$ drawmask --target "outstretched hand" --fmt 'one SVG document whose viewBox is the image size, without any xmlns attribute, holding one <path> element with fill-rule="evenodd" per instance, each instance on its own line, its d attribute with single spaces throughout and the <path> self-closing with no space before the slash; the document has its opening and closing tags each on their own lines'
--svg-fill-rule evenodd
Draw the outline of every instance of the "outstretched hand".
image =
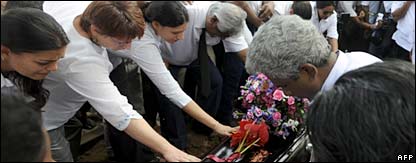
<svg viewBox="0 0 416 163">
<path fill-rule="evenodd" d="M 229 126 L 221 125 L 223 124 L 218 124 L 214 129 L 215 132 L 221 135 L 230 136 L 235 132 L 237 132 L 238 128 L 239 127 L 235 127 L 233 128 Z"/>
<path fill-rule="evenodd" d="M 202 160 L 192 155 L 186 153 L 178 149 L 174 148 L 171 148 L 173 149 L 169 151 L 164 153 L 163 156 L 166 161 L 171 162 L 199 162 Z"/>
</svg>

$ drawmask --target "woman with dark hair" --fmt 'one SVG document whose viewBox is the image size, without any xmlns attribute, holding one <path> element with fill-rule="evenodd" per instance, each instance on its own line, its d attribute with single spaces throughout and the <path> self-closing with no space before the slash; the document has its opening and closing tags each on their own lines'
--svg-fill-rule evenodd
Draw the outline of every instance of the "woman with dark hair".
<svg viewBox="0 0 416 163">
<path fill-rule="evenodd" d="M 142 37 L 144 33 L 145 24 L 142 13 L 137 2 L 133 1 L 104 1 L 82 2 L 54 2 L 48 1 L 44 3 L 44 11 L 51 14 L 63 27 L 67 33 L 71 42 L 68 46 L 66 53 L 66 57 L 60 62 L 60 68 L 57 72 L 50 75 L 45 81 L 44 85 L 51 92 L 51 96 L 44 108 L 45 112 L 43 113 L 44 123 L 51 137 L 52 149 L 53 157 L 58 161 L 73 161 L 68 141 L 65 138 L 64 124 L 78 111 L 85 102 L 89 102 L 106 120 L 118 130 L 126 132 L 129 136 L 151 148 L 157 152 L 160 152 L 167 161 L 199 161 L 199 159 L 184 152 L 176 148 L 167 141 L 161 136 L 133 109 L 132 105 L 128 103 L 127 98 L 121 94 L 109 77 L 110 73 L 114 68 L 108 56 L 107 49 L 116 50 L 129 49 L 133 39 Z"/>
<path fill-rule="evenodd" d="M 405 155 L 415 156 L 415 67 L 411 63 L 403 61 L 386 61 L 382 63 L 377 63 L 351 71 L 343 75 L 336 83 L 333 89 L 320 93 L 315 99 L 308 114 L 307 125 L 308 132 L 312 145 L 312 161 L 328 162 L 361 162 L 400 161 L 399 157 Z M 410 160 L 408 157 L 408 161 L 414 161 L 414 157 Z"/>
<path fill-rule="evenodd" d="M 23 9 L 11 9 L 1 15 L 1 88 L 13 90 L 17 88 L 24 96 L 29 96 L 25 101 L 31 103 L 30 106 L 38 111 L 46 102 L 48 98 L 48 91 L 42 87 L 43 79 L 52 71 L 57 71 L 57 61 L 64 56 L 66 47 L 69 41 L 64 31 L 54 18 L 38 9 L 25 8 Z M 50 145 L 49 138 L 45 130 L 44 131 L 46 146 L 46 153 L 43 161 L 52 161 L 49 145 Z M 2 93 L 2 101 L 3 99 L 3 91 Z M 2 146 L 3 149 L 3 141 Z"/>
<path fill-rule="evenodd" d="M 328 41 L 331 46 L 331 50 L 335 53 L 338 49 L 338 39 L 339 35 L 337 31 L 337 14 L 335 11 L 335 3 L 332 1 L 317 1 L 315 2 L 311 2 L 312 10 L 312 15 L 311 20 L 312 22 L 320 33 L 321 33 L 326 37 Z"/>
<path fill-rule="evenodd" d="M 186 149 L 187 140 L 186 137 L 186 127 L 184 117 L 182 112 L 177 110 L 181 109 L 197 120 L 220 134 L 229 136 L 235 129 L 221 124 L 207 113 L 181 89 L 178 83 L 171 74 L 164 63 L 161 55 L 160 44 L 173 44 L 179 40 L 184 40 L 184 33 L 187 28 L 189 18 L 187 10 L 181 2 L 173 1 L 155 1 L 144 5 L 143 9 L 146 22 L 146 28 L 143 37 L 139 40 L 133 40 L 132 47 L 130 50 L 115 53 L 121 56 L 130 58 L 136 62 L 146 74 L 156 87 L 159 89 L 161 97 L 174 104 L 177 109 L 167 109 L 166 104 L 161 100 L 161 107 L 159 112 L 161 117 L 161 127 L 162 135 L 166 138 L 179 149 Z M 146 113 L 153 108 L 147 108 Z M 174 120 L 166 116 L 174 117 Z"/>
<path fill-rule="evenodd" d="M 312 16 L 312 7 L 309 1 L 294 1 L 291 7 L 290 12 L 291 16 L 293 14 L 299 15 L 302 18 L 308 20 L 310 20 Z"/>
<path fill-rule="evenodd" d="M 43 79 L 52 71 L 56 71 L 58 66 L 57 61 L 64 56 L 66 47 L 69 41 L 64 31 L 54 18 L 40 10 L 29 8 L 25 8 L 23 9 L 12 9 L 2 14 L 1 19 L 1 68 L 2 74 L 1 79 L 2 87 L 11 84 L 6 84 L 6 80 L 3 76 L 3 74 L 26 95 L 32 96 L 37 107 L 39 109 L 45 104 L 48 97 L 48 91 L 42 87 Z"/>
</svg>

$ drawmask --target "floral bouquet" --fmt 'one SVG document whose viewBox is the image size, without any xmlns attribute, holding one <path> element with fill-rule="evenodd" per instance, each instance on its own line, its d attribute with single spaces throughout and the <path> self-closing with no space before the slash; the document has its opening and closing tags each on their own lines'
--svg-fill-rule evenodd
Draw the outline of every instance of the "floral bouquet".
<svg viewBox="0 0 416 163">
<path fill-rule="evenodd" d="M 309 102 L 306 98 L 303 99 L 291 96 L 286 96 L 281 89 L 275 87 L 273 83 L 264 74 L 260 73 L 255 75 L 250 76 L 244 86 L 241 86 L 241 95 L 238 99 L 241 103 L 242 106 L 240 110 L 233 113 L 234 118 L 239 119 L 241 118 L 239 130 L 231 136 L 231 140 L 229 145 L 233 152 L 232 153 L 220 158 L 215 155 L 211 154 L 206 157 L 217 162 L 237 162 L 243 159 L 246 152 L 253 146 L 260 147 L 259 152 L 254 152 L 253 159 L 251 160 L 260 161 L 268 157 L 270 153 L 264 149 L 266 144 L 269 140 L 270 133 L 285 140 L 290 134 L 296 134 L 303 123 L 304 123 L 305 113 L 308 109 Z"/>
<path fill-rule="evenodd" d="M 309 100 L 305 98 L 299 98 L 291 96 L 286 96 L 280 88 L 276 88 L 269 78 L 261 73 L 254 75 L 250 76 L 244 86 L 241 86 L 241 96 L 237 99 L 242 101 L 242 108 L 246 109 L 247 113 L 241 113 L 237 111 L 233 113 L 234 118 L 240 118 L 247 120 L 251 120 L 257 123 L 265 122 L 270 127 L 270 131 L 275 135 L 280 136 L 284 139 L 290 135 L 290 133 L 297 133 L 299 125 L 304 124 L 305 112 L 308 110 Z"/>
</svg>

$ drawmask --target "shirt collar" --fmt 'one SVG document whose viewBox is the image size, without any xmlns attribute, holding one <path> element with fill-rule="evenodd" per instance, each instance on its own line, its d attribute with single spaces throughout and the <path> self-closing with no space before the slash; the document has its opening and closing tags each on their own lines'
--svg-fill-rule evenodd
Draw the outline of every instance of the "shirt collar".
<svg viewBox="0 0 416 163">
<path fill-rule="evenodd" d="M 152 37 L 152 38 L 156 39 L 160 44 L 163 40 L 162 37 L 156 34 L 155 30 L 154 30 L 152 25 L 151 23 L 147 23 L 146 26 L 148 27 L 146 27 L 149 31 Z"/>
<path fill-rule="evenodd" d="M 6 78 L 1 74 L 1 88 L 6 87 L 13 87 L 14 85 L 11 81 Z"/>
<path fill-rule="evenodd" d="M 324 83 L 321 88 L 321 91 L 325 91 L 331 89 L 334 85 L 338 78 L 343 75 L 348 64 L 348 59 L 346 55 L 346 54 L 341 51 L 339 51 L 337 52 L 338 56 L 337 59 L 334 65 Z"/>
</svg>

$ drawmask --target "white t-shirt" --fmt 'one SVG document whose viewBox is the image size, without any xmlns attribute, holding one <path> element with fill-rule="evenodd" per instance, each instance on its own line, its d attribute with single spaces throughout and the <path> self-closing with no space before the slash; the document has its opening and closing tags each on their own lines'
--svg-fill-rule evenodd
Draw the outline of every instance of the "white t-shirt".
<svg viewBox="0 0 416 163">
<path fill-rule="evenodd" d="M 275 5 L 275 12 L 279 15 L 290 15 L 290 9 L 292 8 L 293 2 L 294 1 L 274 1 Z"/>
<path fill-rule="evenodd" d="M 415 46 L 415 25 L 413 25 L 413 29 L 412 32 L 409 37 L 410 37 L 409 39 L 412 45 L 413 45 L 412 50 L 412 55 L 411 59 L 413 64 L 415 64 L 415 49 L 416 51 Z M 414 21 L 413 23 L 415 23 Z"/>
<path fill-rule="evenodd" d="M 172 101 L 176 105 L 181 108 L 182 108 L 192 101 L 192 100 L 181 88 L 176 80 L 172 76 L 168 69 L 166 67 L 162 59 L 161 54 L 159 47 L 162 42 L 164 42 L 161 37 L 156 34 L 152 27 L 150 23 L 147 23 L 145 31 L 143 37 L 139 40 L 137 39 L 133 40 L 132 44 L 131 49 L 127 50 L 123 50 L 114 52 L 113 54 L 132 59 L 135 62 L 140 66 L 141 70 L 145 72 L 152 82 L 159 88 L 160 92 Z"/>
<path fill-rule="evenodd" d="M 398 20 L 397 25 L 397 29 L 395 33 L 393 34 L 392 39 L 395 40 L 398 45 L 403 48 L 410 52 L 414 44 L 414 40 L 412 46 L 412 38 L 408 35 L 412 33 L 415 27 L 415 2 L 412 2 L 406 13 L 402 18 Z M 403 6 L 406 1 L 394 1 L 391 8 L 392 12 Z"/>
<path fill-rule="evenodd" d="M 364 52 L 356 52 L 344 53 L 340 51 L 339 50 L 338 57 L 335 64 L 331 70 L 327 78 L 321 88 L 321 91 L 325 91 L 330 89 L 333 87 L 335 83 L 341 76 L 347 72 L 378 62 L 382 62 L 379 58 L 375 57 L 374 56 Z"/>
<path fill-rule="evenodd" d="M 110 123 L 119 130 L 124 130 L 128 125 L 132 118 L 140 119 L 142 116 L 138 114 L 128 102 L 126 97 L 120 94 L 117 88 L 109 78 L 109 74 L 113 70 L 113 66 L 110 62 L 105 48 L 97 46 L 93 42 L 86 38 L 81 36 L 75 29 L 73 25 L 73 21 L 76 16 L 82 14 L 83 10 L 74 9 L 75 6 L 85 9 L 88 3 L 80 2 L 67 2 L 69 3 L 56 2 L 58 5 L 53 2 L 49 2 L 44 4 L 45 11 L 54 17 L 62 26 L 67 34 L 70 42 L 67 46 L 65 57 L 58 62 L 58 70 L 49 74 L 45 80 L 43 86 L 50 91 L 50 97 L 43 109 L 43 117 L 44 125 L 47 130 L 55 129 L 61 126 L 69 120 L 80 108 L 83 104 L 87 101 Z M 53 10 L 48 10 L 50 4 Z M 63 12 L 70 10 L 73 12 Z"/>
<path fill-rule="evenodd" d="M 355 3 L 357 2 L 353 1 L 339 1 L 337 5 L 337 9 L 335 9 L 339 12 L 342 12 L 339 14 L 350 14 L 350 17 L 356 17 L 357 15 L 357 14 L 354 9 Z"/>
<path fill-rule="evenodd" d="M 213 2 L 201 1 L 197 1 L 192 5 L 186 5 L 187 10 L 189 15 L 189 19 L 188 26 L 184 33 L 185 38 L 184 40 L 180 40 L 172 44 L 165 42 L 161 44 L 162 56 L 163 58 L 173 65 L 185 66 L 189 65 L 198 58 L 198 45 L 201 33 L 203 28 L 205 28 L 205 23 L 206 17 L 209 7 Z M 240 34 L 226 38 L 223 41 L 225 52 L 238 52 L 249 47 L 243 35 L 244 34 Z M 206 45 L 210 46 L 218 44 L 221 40 L 221 37 L 211 37 L 206 31 Z M 245 30 L 241 30 L 244 32 Z"/>
<path fill-rule="evenodd" d="M 338 39 L 337 24 L 337 14 L 334 10 L 334 14 L 333 14 L 326 19 L 323 19 L 319 20 L 319 17 L 318 10 L 316 7 L 316 2 L 311 2 L 312 11 L 312 15 L 311 20 L 320 33 L 324 33 L 327 32 L 327 37 Z"/>
</svg>

